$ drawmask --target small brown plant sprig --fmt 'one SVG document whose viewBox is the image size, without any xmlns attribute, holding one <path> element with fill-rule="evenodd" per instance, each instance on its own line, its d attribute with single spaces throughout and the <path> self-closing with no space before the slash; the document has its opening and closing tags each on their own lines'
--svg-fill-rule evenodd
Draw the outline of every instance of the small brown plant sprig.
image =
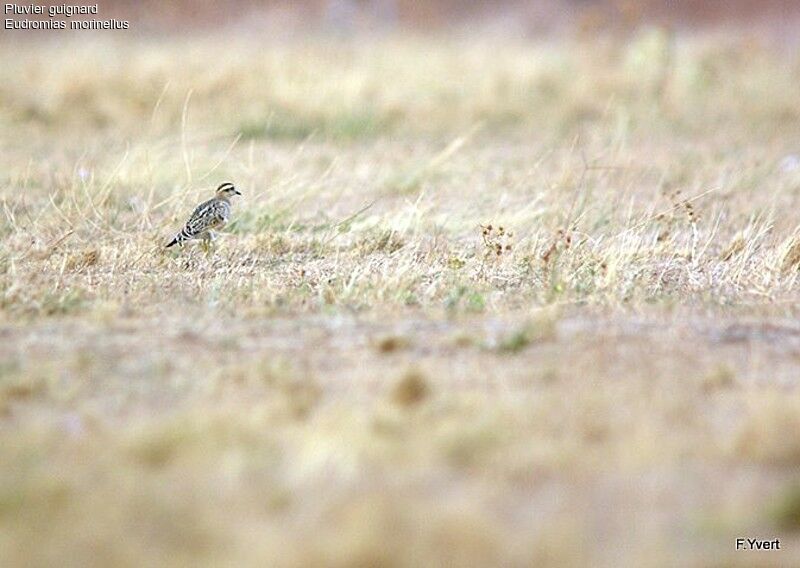
<svg viewBox="0 0 800 568">
<path fill-rule="evenodd" d="M 696 227 L 700 217 L 691 200 L 687 199 L 681 197 L 682 191 L 680 188 L 675 190 L 662 192 L 663 196 L 670 201 L 672 208 L 669 212 L 659 214 L 655 219 L 666 226 L 659 232 L 657 239 L 659 243 L 666 241 L 670 236 L 673 225 L 677 222 L 676 211 L 683 211 L 686 216 L 688 223 L 691 227 Z"/>
<path fill-rule="evenodd" d="M 673 206 L 674 210 L 683 210 L 690 225 L 695 225 L 699 220 L 699 216 L 693 204 L 690 199 L 681 198 L 682 189 L 677 189 L 666 193 L 666 197 L 670 200 Z"/>
<path fill-rule="evenodd" d="M 479 225 L 484 246 L 484 259 L 487 260 L 491 258 L 499 259 L 504 255 L 511 253 L 513 249 L 513 232 L 507 230 L 502 226 L 495 227 L 491 224 Z"/>
<path fill-rule="evenodd" d="M 571 231 L 562 229 L 558 229 L 555 233 L 552 241 L 549 247 L 542 253 L 541 258 L 546 266 L 555 252 L 560 249 L 563 250 L 568 250 L 572 247 L 573 238 L 572 233 L 576 230 L 575 226 Z"/>
</svg>

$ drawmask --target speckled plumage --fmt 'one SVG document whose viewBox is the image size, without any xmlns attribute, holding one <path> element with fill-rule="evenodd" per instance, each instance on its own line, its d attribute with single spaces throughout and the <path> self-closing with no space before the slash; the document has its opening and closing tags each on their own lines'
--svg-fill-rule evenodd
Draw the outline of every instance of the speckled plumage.
<svg viewBox="0 0 800 568">
<path fill-rule="evenodd" d="M 242 195 L 231 182 L 227 182 L 220 185 L 216 191 L 215 197 L 198 205 L 184 226 L 166 246 L 168 248 L 176 244 L 180 245 L 189 240 L 200 239 L 206 242 L 214 239 L 214 231 L 223 228 L 227 223 L 230 217 L 231 211 L 230 199 L 232 195 Z"/>
</svg>

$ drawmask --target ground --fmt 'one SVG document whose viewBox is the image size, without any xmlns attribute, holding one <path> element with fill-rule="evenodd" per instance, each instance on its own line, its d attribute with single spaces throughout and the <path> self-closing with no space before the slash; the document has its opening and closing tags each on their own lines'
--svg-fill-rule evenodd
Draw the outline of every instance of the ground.
<svg viewBox="0 0 800 568">
<path fill-rule="evenodd" d="M 295 41 L 279 44 L 255 37 L 182 39 L 0 44 L 0 219 L 0 523 L 0 565 L 459 565 L 785 565 L 800 562 L 800 414 L 798 298 L 800 163 L 796 134 L 800 121 L 800 61 L 784 46 L 742 34 L 676 34 L 651 28 L 623 38 L 592 37 L 521 43 L 412 38 Z M 244 193 L 214 251 L 162 249 L 195 205 L 229 179 Z M 735 540 L 742 537 L 780 538 L 780 552 L 736 551 Z"/>
</svg>

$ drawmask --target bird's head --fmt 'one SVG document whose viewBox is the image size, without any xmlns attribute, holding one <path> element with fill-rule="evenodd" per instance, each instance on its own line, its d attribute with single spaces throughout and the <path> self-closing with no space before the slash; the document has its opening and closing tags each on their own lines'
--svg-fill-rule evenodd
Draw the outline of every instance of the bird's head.
<svg viewBox="0 0 800 568">
<path fill-rule="evenodd" d="M 216 196 L 220 198 L 230 199 L 234 195 L 242 195 L 235 187 L 233 183 L 229 182 L 225 182 L 218 186 L 216 190 Z"/>
</svg>

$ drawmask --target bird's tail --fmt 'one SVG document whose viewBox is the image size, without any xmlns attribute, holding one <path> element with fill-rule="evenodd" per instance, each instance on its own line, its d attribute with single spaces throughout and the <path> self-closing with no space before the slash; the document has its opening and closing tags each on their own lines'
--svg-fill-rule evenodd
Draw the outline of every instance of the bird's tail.
<svg viewBox="0 0 800 568">
<path fill-rule="evenodd" d="M 164 248 L 169 248 L 175 245 L 183 245 L 184 242 L 190 239 L 194 238 L 194 234 L 190 230 L 188 226 L 177 233 L 174 237 Z"/>
<path fill-rule="evenodd" d="M 165 248 L 169 248 L 175 245 L 182 245 L 188 238 L 188 237 L 183 230 L 174 236 L 174 237 L 169 243 L 165 245 Z"/>
</svg>

